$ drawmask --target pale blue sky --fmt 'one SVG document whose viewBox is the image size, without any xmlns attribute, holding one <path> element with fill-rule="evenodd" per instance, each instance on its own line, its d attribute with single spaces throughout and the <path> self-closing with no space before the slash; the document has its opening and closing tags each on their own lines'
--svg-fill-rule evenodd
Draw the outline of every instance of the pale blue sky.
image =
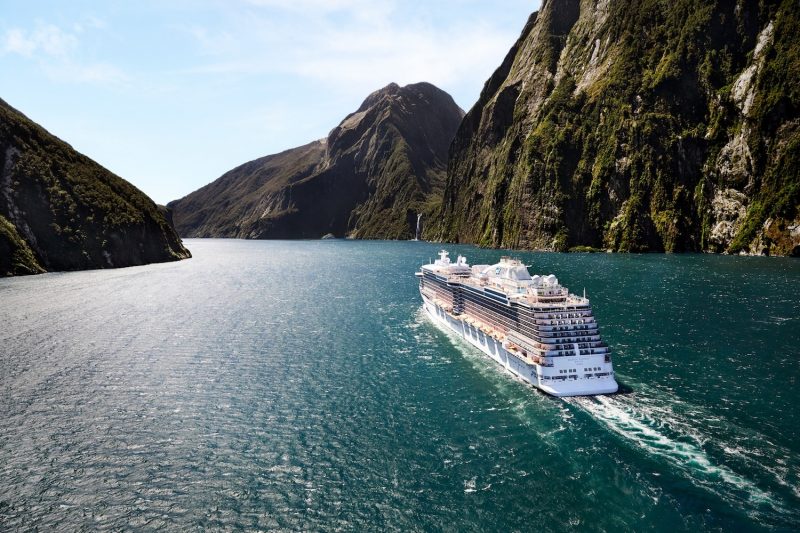
<svg viewBox="0 0 800 533">
<path fill-rule="evenodd" d="M 367 94 L 393 81 L 402 84 L 428 80 L 448 92 L 467 111 L 478 97 L 482 85 L 517 38 L 529 14 L 538 8 L 539 0 L 449 0 L 413 1 L 391 0 L 134 0 L 126 1 L 0 0 L 0 97 L 67 142 L 132 183 L 161 204 L 183 196 L 243 162 L 322 138 L 348 113 L 355 110 Z"/>
</svg>

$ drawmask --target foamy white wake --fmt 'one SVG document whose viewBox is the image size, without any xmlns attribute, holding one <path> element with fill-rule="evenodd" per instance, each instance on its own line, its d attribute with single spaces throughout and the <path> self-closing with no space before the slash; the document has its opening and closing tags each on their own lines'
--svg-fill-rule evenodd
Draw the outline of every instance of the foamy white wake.
<svg viewBox="0 0 800 533">
<path fill-rule="evenodd" d="M 638 404 L 634 395 L 623 396 L 574 397 L 565 399 L 568 403 L 586 411 L 612 431 L 647 453 L 663 458 L 685 475 L 694 484 L 708 489 L 724 498 L 732 496 L 731 490 L 720 490 L 720 480 L 741 494 L 746 495 L 746 501 L 756 506 L 768 505 L 778 512 L 788 512 L 781 503 L 750 481 L 724 465 L 713 462 L 702 446 L 707 439 L 699 429 L 677 416 L 664 406 L 656 406 L 650 401 L 646 400 Z M 752 509 L 753 514 L 758 514 L 758 510 Z"/>
</svg>

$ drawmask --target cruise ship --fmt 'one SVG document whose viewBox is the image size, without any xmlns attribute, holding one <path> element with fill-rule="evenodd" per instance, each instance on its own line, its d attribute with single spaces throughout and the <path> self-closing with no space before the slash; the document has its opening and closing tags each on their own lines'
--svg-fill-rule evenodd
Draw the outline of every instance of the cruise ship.
<svg viewBox="0 0 800 533">
<path fill-rule="evenodd" d="M 423 265 L 417 275 L 424 308 L 433 321 L 461 336 L 517 377 L 551 395 L 560 396 L 594 395 L 615 393 L 618 389 L 608 346 L 602 339 L 588 299 L 570 293 L 554 275 L 531 276 L 527 267 L 518 260 L 503 256 L 498 264 L 469 266 L 464 257 L 459 256 L 453 264 L 447 251 L 443 250 L 432 264 Z"/>
</svg>

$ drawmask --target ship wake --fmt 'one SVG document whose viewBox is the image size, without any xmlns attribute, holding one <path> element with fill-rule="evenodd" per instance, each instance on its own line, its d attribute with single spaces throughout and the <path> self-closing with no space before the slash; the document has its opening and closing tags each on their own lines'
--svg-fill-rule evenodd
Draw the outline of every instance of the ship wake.
<svg viewBox="0 0 800 533">
<path fill-rule="evenodd" d="M 689 479 L 694 485 L 709 490 L 724 499 L 743 506 L 755 517 L 760 517 L 767 510 L 781 514 L 790 513 L 778 497 L 763 490 L 752 481 L 743 477 L 714 457 L 707 449 L 711 447 L 711 437 L 695 426 L 702 418 L 693 418 L 700 413 L 694 412 L 679 414 L 668 405 L 661 405 L 652 398 L 644 398 L 638 395 L 626 395 L 564 398 L 566 402 L 586 412 L 626 442 L 652 456 L 667 462 L 674 471 Z"/>
</svg>

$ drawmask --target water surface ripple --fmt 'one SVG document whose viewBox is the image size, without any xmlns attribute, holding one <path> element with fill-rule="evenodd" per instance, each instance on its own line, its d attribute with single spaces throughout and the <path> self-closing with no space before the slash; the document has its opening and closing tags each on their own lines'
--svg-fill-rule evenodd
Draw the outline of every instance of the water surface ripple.
<svg viewBox="0 0 800 533">
<path fill-rule="evenodd" d="M 431 325 L 422 314 L 413 271 L 437 251 L 430 244 L 338 241 L 281 242 L 189 240 L 193 260 L 117 270 L 42 275 L 0 281 L 0 529 L 209 529 L 527 531 L 596 530 L 600 531 L 793 530 L 800 528 L 800 362 L 800 262 L 783 259 L 693 255 L 521 254 L 536 273 L 554 273 L 576 293 L 586 288 L 614 357 L 619 379 L 628 393 L 599 398 L 552 399 L 510 378 L 475 350 Z M 475 263 L 492 262 L 501 252 L 452 246 Z"/>
</svg>

